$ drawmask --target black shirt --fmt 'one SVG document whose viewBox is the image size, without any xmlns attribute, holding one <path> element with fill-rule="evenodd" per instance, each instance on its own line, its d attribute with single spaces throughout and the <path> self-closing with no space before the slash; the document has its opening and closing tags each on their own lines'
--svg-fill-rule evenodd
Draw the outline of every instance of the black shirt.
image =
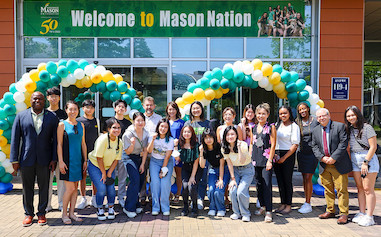
<svg viewBox="0 0 381 237">
<path fill-rule="evenodd" d="M 68 117 L 65 111 L 61 109 L 59 109 L 55 111 L 50 111 L 54 113 L 59 120 L 64 120 L 68 118 Z"/>
<path fill-rule="evenodd" d="M 120 121 L 121 128 L 121 132 L 119 136 L 119 138 L 123 138 L 122 137 L 126 129 L 131 125 L 133 124 L 128 120 L 124 118 L 122 119 L 124 120 L 119 120 L 118 118 L 119 123 Z M 104 126 L 104 131 L 107 132 L 107 121 L 109 120 L 106 120 Z"/>
<path fill-rule="evenodd" d="M 85 130 L 85 140 L 87 148 L 87 153 L 89 153 L 94 150 L 94 146 L 95 142 L 99 135 L 98 129 L 97 118 L 89 119 L 86 118 L 82 116 L 78 118 L 77 117 L 77 121 L 81 122 L 84 124 Z"/>
<path fill-rule="evenodd" d="M 206 148 L 204 148 L 204 158 L 211 164 L 213 168 L 218 168 L 220 165 L 220 159 L 224 158 L 223 157 L 223 155 L 221 153 L 221 148 L 218 146 L 219 147 L 210 151 Z"/>
</svg>

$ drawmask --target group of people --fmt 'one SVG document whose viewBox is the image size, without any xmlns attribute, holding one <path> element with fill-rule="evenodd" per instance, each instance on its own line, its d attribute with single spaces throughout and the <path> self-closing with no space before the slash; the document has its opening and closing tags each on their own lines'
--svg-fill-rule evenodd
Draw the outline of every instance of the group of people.
<svg viewBox="0 0 381 237">
<path fill-rule="evenodd" d="M 276 37 L 276 36 L 283 37 L 292 36 L 303 37 L 303 30 L 305 27 L 305 23 L 302 16 L 300 12 L 296 12 L 293 6 L 289 2 L 288 5 L 281 8 L 280 4 L 274 8 L 271 6 L 269 6 L 268 11 L 263 13 L 258 19 L 257 23 L 258 27 L 258 37 L 264 35 Z"/>
<path fill-rule="evenodd" d="M 374 225 L 373 214 L 376 202 L 374 187 L 379 165 L 375 152 L 377 148 L 375 131 L 365 120 L 359 109 L 353 105 L 345 111 L 345 124 L 331 120 L 328 109 L 320 108 L 313 117 L 307 104 L 302 102 L 297 107 L 295 120 L 290 106 L 282 105 L 278 111 L 278 121 L 274 124 L 269 123 L 270 107 L 266 102 L 255 107 L 250 104 L 245 107 L 240 123 L 235 126 L 236 112 L 230 107 L 223 109 L 223 124 L 215 127 L 206 118 L 203 105 L 197 100 L 190 105 L 190 119 L 186 122 L 181 119 L 180 109 L 174 101 L 167 105 L 165 119 L 155 113 L 155 103 L 153 97 L 145 97 L 143 104 L 146 113 L 136 112 L 132 118 L 132 123 L 123 116 L 128 106 L 124 100 L 113 102 L 115 116 L 107 120 L 101 134 L 99 121 L 94 117 L 95 101 L 87 100 L 81 105 L 85 115 L 78 117 L 80 107 L 73 101 L 67 101 L 64 112 L 58 109 L 59 89 L 48 89 L 47 98 L 51 105 L 45 109 L 45 97 L 39 92 L 32 93 L 31 108 L 17 114 L 12 131 L 11 160 L 16 173 L 20 169 L 23 186 L 23 203 L 25 211 L 24 227 L 33 224 L 34 211 L 33 202 L 34 183 L 36 176 L 39 188 L 38 225 L 46 224 L 45 214 L 51 207 L 49 193 L 54 172 L 57 179 L 58 198 L 64 225 L 83 220 L 74 214 L 77 198 L 77 190 L 80 183 L 80 209 L 88 205 L 85 192 L 87 171 L 93 184 L 93 204 L 97 209 L 98 220 L 115 219 L 114 205 L 116 197 L 115 180 L 118 176 L 118 201 L 124 212 L 131 219 L 143 212 L 142 204 L 149 198 L 152 202 L 152 215 L 170 215 L 170 199 L 177 203 L 181 194 L 184 206 L 181 215 L 196 217 L 203 208 L 206 194 L 210 203 L 208 215 L 222 217 L 226 215 L 226 202 L 231 201 L 232 213 L 229 218 L 247 222 L 251 220 L 249 187 L 255 179 L 259 207 L 253 214 L 263 216 L 265 222 L 272 222 L 273 205 L 272 196 L 272 173 L 276 175 L 281 201 L 275 212 L 285 215 L 292 211 L 293 186 L 292 182 L 294 167 L 297 160 L 299 170 L 302 174 L 306 202 L 298 209 L 300 213 L 311 213 L 312 177 L 318 166 L 322 185 L 325 189 L 327 208 L 318 218 L 325 219 L 335 217 L 335 188 L 338 194 L 340 215 L 337 221 L 341 225 L 348 222 L 349 200 L 348 189 L 348 174 L 352 169 L 358 190 L 359 212 L 352 220 L 362 226 Z M 177 192 L 171 198 L 171 179 L 173 170 L 176 174 Z M 147 173 L 149 173 L 149 193 L 146 189 Z M 350 157 L 347 152 L 348 143 L 350 147 Z M 108 204 L 104 205 L 106 195 Z"/>
</svg>

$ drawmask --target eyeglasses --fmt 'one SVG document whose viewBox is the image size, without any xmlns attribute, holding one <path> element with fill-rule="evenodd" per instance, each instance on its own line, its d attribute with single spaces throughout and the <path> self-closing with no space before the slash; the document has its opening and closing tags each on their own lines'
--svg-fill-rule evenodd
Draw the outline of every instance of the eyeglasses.
<svg viewBox="0 0 381 237">
<path fill-rule="evenodd" d="M 78 129 L 77 125 L 74 125 L 74 133 L 77 134 L 78 134 Z"/>
</svg>

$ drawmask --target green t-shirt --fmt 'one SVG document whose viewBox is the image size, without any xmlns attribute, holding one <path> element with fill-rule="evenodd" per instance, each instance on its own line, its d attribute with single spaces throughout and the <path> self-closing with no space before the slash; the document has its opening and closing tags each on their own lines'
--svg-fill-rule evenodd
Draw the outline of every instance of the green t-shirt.
<svg viewBox="0 0 381 237">
<path fill-rule="evenodd" d="M 270 20 L 274 20 L 274 11 L 272 11 L 268 13 L 268 17 L 269 15 L 268 19 Z"/>
</svg>

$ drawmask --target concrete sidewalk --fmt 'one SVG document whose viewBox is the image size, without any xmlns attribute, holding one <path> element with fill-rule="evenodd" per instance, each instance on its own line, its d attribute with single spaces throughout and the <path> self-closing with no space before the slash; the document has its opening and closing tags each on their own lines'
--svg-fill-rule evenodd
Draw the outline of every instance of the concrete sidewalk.
<svg viewBox="0 0 381 237">
<path fill-rule="evenodd" d="M 14 190 L 4 195 L 0 195 L 0 236 L 171 236 L 175 237 L 186 236 L 310 236 L 380 236 L 381 230 L 381 191 L 377 191 L 377 203 L 375 213 L 376 225 L 371 227 L 361 227 L 354 223 L 343 225 L 336 224 L 336 219 L 321 220 L 316 217 L 325 210 L 325 198 L 314 195 L 312 200 L 313 212 L 308 214 L 301 214 L 296 211 L 304 202 L 303 188 L 300 186 L 301 180 L 300 174 L 294 173 L 294 192 L 293 207 L 294 211 L 287 215 L 273 214 L 273 223 L 263 223 L 263 216 L 251 216 L 251 222 L 245 223 L 240 220 L 233 221 L 229 218 L 230 210 L 224 218 L 212 218 L 207 216 L 208 208 L 202 211 L 197 219 L 180 216 L 181 205 L 171 207 L 171 216 L 165 218 L 161 215 L 153 217 L 148 206 L 145 209 L 145 214 L 141 214 L 136 218 L 131 220 L 123 213 L 120 207 L 116 205 L 116 216 L 115 220 L 98 221 L 95 208 L 88 207 L 83 210 L 79 210 L 78 214 L 85 219 L 82 223 L 76 223 L 66 226 L 61 222 L 61 213 L 57 210 L 47 213 L 48 225 L 39 227 L 35 217 L 34 224 L 30 227 L 22 227 L 23 214 L 21 185 L 18 178 L 14 182 Z M 350 218 L 358 211 L 356 188 L 351 180 L 350 185 Z M 250 209 L 253 213 L 255 209 L 256 196 L 255 187 L 250 188 L 251 201 Z M 274 186 L 274 209 L 278 206 L 280 202 L 278 188 Z M 52 206 L 57 208 L 57 196 L 53 194 Z M 37 198 L 35 198 L 35 208 L 37 205 Z"/>
</svg>

